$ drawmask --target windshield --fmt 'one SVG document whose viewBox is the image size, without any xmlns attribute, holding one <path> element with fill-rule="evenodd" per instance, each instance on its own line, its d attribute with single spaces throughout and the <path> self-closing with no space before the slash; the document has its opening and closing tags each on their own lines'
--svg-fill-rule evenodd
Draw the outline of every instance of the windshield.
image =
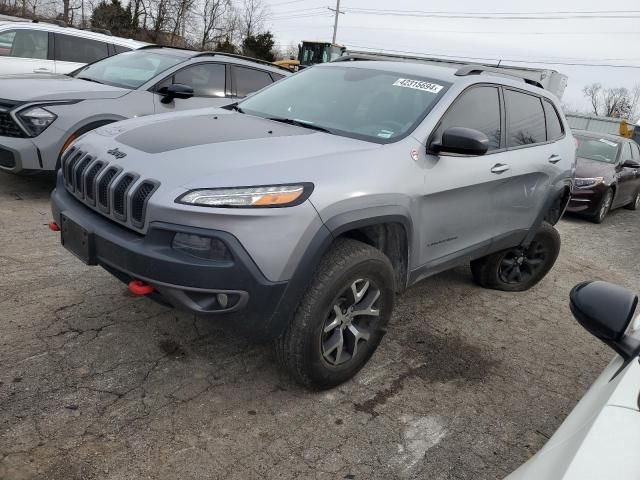
<svg viewBox="0 0 640 480">
<path fill-rule="evenodd" d="M 287 119 L 327 130 L 331 133 L 381 143 L 390 143 L 410 133 L 425 116 L 446 89 L 443 83 L 397 73 L 360 68 L 331 66 L 321 67 L 316 66 L 303 71 L 277 83 L 247 99 L 240 104 L 243 112 L 267 118 Z"/>
<path fill-rule="evenodd" d="M 132 51 L 109 57 L 80 69 L 73 74 L 74 77 L 86 80 L 124 88 L 136 89 L 160 73 L 184 61 L 185 57 L 177 55 L 175 56 L 143 50 L 139 51 Z"/>
<path fill-rule="evenodd" d="M 606 163 L 615 164 L 620 146 L 620 144 L 608 139 L 593 137 L 586 137 L 576 136 L 578 143 L 578 148 L 575 156 L 587 159 Z"/>
</svg>

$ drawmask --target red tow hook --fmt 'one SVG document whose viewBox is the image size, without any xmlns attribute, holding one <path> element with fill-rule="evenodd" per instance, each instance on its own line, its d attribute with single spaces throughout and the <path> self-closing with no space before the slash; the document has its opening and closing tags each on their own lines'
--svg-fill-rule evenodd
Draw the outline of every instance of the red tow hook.
<svg viewBox="0 0 640 480">
<path fill-rule="evenodd" d="M 154 287 L 140 280 L 133 280 L 128 283 L 128 289 L 130 293 L 136 296 L 145 296 L 150 294 L 154 291 Z"/>
<path fill-rule="evenodd" d="M 60 227 L 59 226 L 56 222 L 52 221 L 51 221 L 49 222 L 48 223 L 48 227 L 51 231 L 55 232 L 59 232 L 60 231 Z"/>
</svg>

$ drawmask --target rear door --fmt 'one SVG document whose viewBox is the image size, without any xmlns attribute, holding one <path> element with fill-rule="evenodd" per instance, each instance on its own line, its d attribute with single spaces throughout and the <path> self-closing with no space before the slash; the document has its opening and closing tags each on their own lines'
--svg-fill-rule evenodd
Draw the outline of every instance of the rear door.
<svg viewBox="0 0 640 480">
<path fill-rule="evenodd" d="M 0 74 L 48 73 L 53 73 L 55 68 L 54 62 L 50 59 L 49 38 L 48 32 L 44 31 L 28 29 L 17 29 L 7 30 L 0 32 Z"/>
<path fill-rule="evenodd" d="M 235 65 L 232 65 L 231 69 L 233 96 L 237 98 L 243 98 L 273 83 L 274 79 L 269 72 L 253 68 Z"/>
<path fill-rule="evenodd" d="M 426 173 L 425 191 L 420 206 L 422 217 L 418 223 L 421 230 L 421 265 L 427 265 L 432 271 L 445 268 L 450 260 L 460 261 L 460 257 L 471 254 L 477 257 L 487 249 L 492 238 L 503 235 L 510 229 L 507 213 L 514 195 L 520 195 L 520 191 L 514 191 L 510 185 L 510 159 L 504 148 L 504 120 L 501 105 L 500 87 L 493 85 L 480 85 L 466 89 L 454 102 L 440 120 L 430 139 L 439 140 L 445 130 L 451 127 L 464 127 L 482 131 L 489 139 L 489 150 L 484 156 L 468 156 L 449 154 L 433 155 L 429 157 L 433 163 Z"/>
<path fill-rule="evenodd" d="M 156 113 L 163 113 L 191 109 L 222 106 L 231 102 L 227 94 L 227 65 L 223 63 L 207 62 L 187 66 L 168 76 L 154 87 L 154 101 Z M 163 96 L 157 93 L 161 88 L 172 84 L 180 84 L 192 87 L 194 92 L 193 98 L 185 99 L 175 99 L 169 103 L 162 103 Z"/>
<path fill-rule="evenodd" d="M 77 36 L 55 33 L 54 38 L 55 45 L 54 49 L 55 65 L 55 72 L 63 74 L 69 73 L 86 64 L 100 60 L 109 56 L 109 45 L 104 42 Z"/>
<path fill-rule="evenodd" d="M 513 228 L 523 231 L 529 230 L 536 220 L 547 199 L 547 195 L 550 190 L 550 185 L 563 177 L 563 173 L 568 162 L 564 139 L 565 135 L 561 125 L 556 125 L 559 119 L 554 107 L 540 97 L 529 92 L 510 88 L 504 88 L 506 116 L 506 145 L 509 152 L 513 186 L 520 190 L 520 195 L 513 196 L 513 202 L 508 209 L 508 220 Z M 547 133 L 547 115 L 550 129 Z"/>
</svg>

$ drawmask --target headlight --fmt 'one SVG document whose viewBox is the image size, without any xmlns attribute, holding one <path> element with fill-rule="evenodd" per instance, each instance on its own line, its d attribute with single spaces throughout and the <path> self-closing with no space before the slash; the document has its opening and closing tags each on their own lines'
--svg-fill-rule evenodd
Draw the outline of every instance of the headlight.
<svg viewBox="0 0 640 480">
<path fill-rule="evenodd" d="M 183 233 L 176 233 L 172 241 L 172 248 L 195 257 L 210 260 L 218 260 L 227 261 L 232 259 L 231 253 L 223 242 L 216 238 L 205 237 L 198 235 Z"/>
<path fill-rule="evenodd" d="M 574 185 L 578 188 L 582 188 L 593 187 L 598 185 L 604 181 L 604 177 L 594 177 L 592 178 L 575 178 L 574 183 L 575 181 Z"/>
<path fill-rule="evenodd" d="M 57 116 L 44 108 L 35 106 L 16 113 L 23 126 L 29 133 L 33 137 L 37 136 L 43 132 L 50 125 L 54 122 Z"/>
<path fill-rule="evenodd" d="M 235 207 L 239 208 L 284 207 L 298 205 L 305 201 L 313 191 L 313 185 L 308 183 L 299 184 L 251 187 L 204 189 L 193 190 L 177 198 L 176 202 L 185 204 L 212 207 Z"/>
</svg>

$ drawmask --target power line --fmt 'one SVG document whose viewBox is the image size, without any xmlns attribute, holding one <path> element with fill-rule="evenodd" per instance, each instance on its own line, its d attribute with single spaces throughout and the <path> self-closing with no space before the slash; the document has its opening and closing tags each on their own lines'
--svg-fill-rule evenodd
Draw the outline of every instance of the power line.
<svg viewBox="0 0 640 480">
<path fill-rule="evenodd" d="M 346 13 L 365 15 L 384 16 L 412 17 L 417 18 L 434 18 L 467 19 L 506 20 L 556 20 L 579 19 L 621 19 L 640 18 L 640 11 L 629 11 L 623 14 L 585 14 L 581 15 L 571 14 L 521 14 L 517 15 L 511 14 L 502 15 L 498 14 L 488 14 L 476 13 L 472 14 L 458 13 L 427 12 L 403 10 L 390 10 L 350 8 L 345 9 Z"/>
<path fill-rule="evenodd" d="M 372 50 L 371 54 L 376 52 L 375 51 L 382 53 L 388 52 L 393 53 L 401 53 L 422 56 L 433 56 L 453 59 L 474 60 L 501 62 L 510 62 L 530 64 L 544 64 L 553 65 L 574 66 L 597 67 L 630 68 L 640 69 L 640 65 L 599 64 L 585 63 L 561 62 L 556 62 L 537 60 L 523 60 L 504 58 L 475 57 L 459 55 L 450 55 L 438 53 L 430 53 L 410 51 L 389 49 L 374 50 L 367 46 L 350 44 L 352 47 Z"/>
<path fill-rule="evenodd" d="M 588 31 L 578 32 L 556 31 L 544 31 L 522 32 L 496 31 L 481 31 L 459 30 L 435 30 L 429 29 L 427 33 L 444 33 L 467 34 L 516 35 L 597 35 L 640 35 L 640 31 Z M 381 30 L 404 31 L 414 31 L 425 32 L 425 28 L 411 28 L 395 27 L 373 26 L 358 26 L 344 25 L 340 28 L 347 29 L 360 29 Z"/>
</svg>

